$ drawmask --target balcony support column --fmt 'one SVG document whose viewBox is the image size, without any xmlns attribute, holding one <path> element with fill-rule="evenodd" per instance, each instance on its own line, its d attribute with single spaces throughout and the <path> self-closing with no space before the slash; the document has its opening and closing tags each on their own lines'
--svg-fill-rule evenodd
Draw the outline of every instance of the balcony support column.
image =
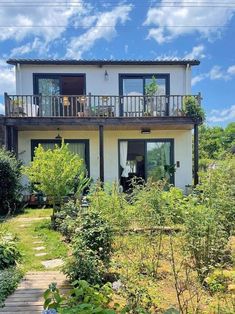
<svg viewBox="0 0 235 314">
<path fill-rule="evenodd" d="M 103 125 L 99 125 L 99 160 L 100 180 L 102 184 L 104 181 L 104 138 L 103 133 L 104 135 L 104 130 Z"/>
<path fill-rule="evenodd" d="M 6 149 L 10 151 L 16 155 L 17 158 L 18 152 L 18 132 L 17 128 L 16 128 L 12 126 L 6 126 L 5 135 L 5 141 Z"/>
<path fill-rule="evenodd" d="M 194 124 L 194 186 L 198 185 L 199 181 L 198 170 L 199 172 L 199 143 L 198 128 L 198 124 Z"/>
</svg>

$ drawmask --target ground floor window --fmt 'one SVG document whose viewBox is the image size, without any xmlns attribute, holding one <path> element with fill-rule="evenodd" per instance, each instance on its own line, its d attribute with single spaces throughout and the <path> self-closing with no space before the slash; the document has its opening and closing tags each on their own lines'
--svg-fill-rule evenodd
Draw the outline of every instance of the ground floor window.
<svg viewBox="0 0 235 314">
<path fill-rule="evenodd" d="M 78 154 L 84 161 L 88 172 L 89 174 L 89 140 L 75 140 L 65 139 L 64 142 L 69 144 L 69 148 L 71 152 Z M 60 140 L 52 139 L 42 139 L 40 140 L 31 140 L 31 158 L 33 159 L 35 149 L 40 143 L 44 148 L 45 149 L 52 149 L 56 146 L 54 144 L 61 145 L 61 141 Z"/>
<path fill-rule="evenodd" d="M 146 180 L 151 177 L 155 181 L 165 178 L 171 183 L 174 184 L 174 174 L 169 171 L 170 167 L 174 165 L 174 139 L 156 139 L 142 140 L 137 139 L 133 140 L 119 140 L 119 173 L 121 184 L 126 191 L 130 186 L 131 179 L 134 177 L 140 178 Z"/>
</svg>

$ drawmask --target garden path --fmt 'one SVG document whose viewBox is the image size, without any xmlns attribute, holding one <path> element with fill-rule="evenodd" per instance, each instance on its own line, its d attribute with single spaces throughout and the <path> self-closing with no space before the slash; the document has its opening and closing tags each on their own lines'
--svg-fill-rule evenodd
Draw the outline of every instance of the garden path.
<svg viewBox="0 0 235 314">
<path fill-rule="evenodd" d="M 0 309 L 0 313 L 11 314 L 25 314 L 42 313 L 44 300 L 43 295 L 44 291 L 48 288 L 48 285 L 52 282 L 57 282 L 57 287 L 61 289 L 61 292 L 66 293 L 66 291 L 70 289 L 69 283 L 67 281 L 65 275 L 58 271 L 36 271 L 32 272 L 28 272 L 19 285 L 15 292 L 6 299 L 4 308 Z"/>
</svg>

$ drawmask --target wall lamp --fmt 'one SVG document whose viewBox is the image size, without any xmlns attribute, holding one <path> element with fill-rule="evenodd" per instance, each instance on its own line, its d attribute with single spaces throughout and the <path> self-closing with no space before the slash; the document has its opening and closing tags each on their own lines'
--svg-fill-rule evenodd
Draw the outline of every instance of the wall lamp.
<svg viewBox="0 0 235 314">
<path fill-rule="evenodd" d="M 142 128 L 141 130 L 141 134 L 150 134 L 151 133 L 151 129 L 149 128 Z"/>
<path fill-rule="evenodd" d="M 106 81 L 109 80 L 109 75 L 107 71 L 108 70 L 105 70 L 104 77 Z"/>
<path fill-rule="evenodd" d="M 62 140 L 62 138 L 59 133 L 59 128 L 57 128 L 58 132 L 58 135 L 56 136 L 55 137 L 56 140 Z"/>
</svg>

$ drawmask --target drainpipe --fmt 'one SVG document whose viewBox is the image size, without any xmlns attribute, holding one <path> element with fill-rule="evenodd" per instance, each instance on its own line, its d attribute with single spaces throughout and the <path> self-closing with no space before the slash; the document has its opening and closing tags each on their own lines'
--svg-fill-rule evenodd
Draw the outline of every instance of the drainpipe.
<svg viewBox="0 0 235 314">
<path fill-rule="evenodd" d="M 188 95 L 190 94 L 191 90 L 191 88 L 189 86 L 190 81 L 189 83 L 189 76 L 190 66 L 188 63 L 186 66 L 185 74 L 186 72 L 185 79 L 185 94 Z"/>
</svg>

